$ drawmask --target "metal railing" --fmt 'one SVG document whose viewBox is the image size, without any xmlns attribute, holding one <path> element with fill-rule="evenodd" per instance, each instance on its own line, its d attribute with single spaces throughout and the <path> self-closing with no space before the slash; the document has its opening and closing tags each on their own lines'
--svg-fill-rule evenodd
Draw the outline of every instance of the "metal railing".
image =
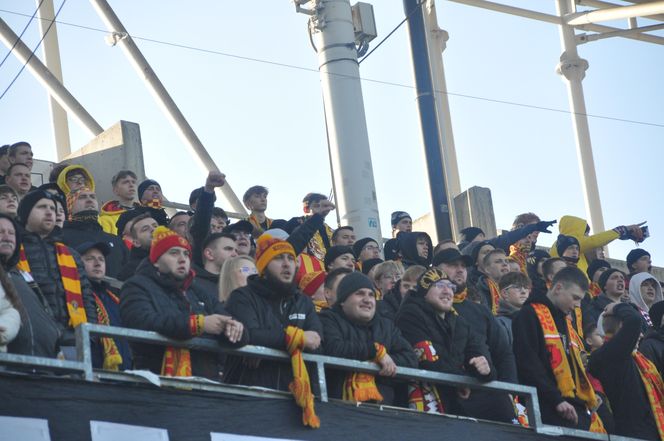
<svg viewBox="0 0 664 441">
<path fill-rule="evenodd" d="M 93 335 L 124 338 L 126 340 L 163 346 L 170 346 L 208 352 L 236 355 L 289 362 L 291 358 L 286 352 L 268 348 L 248 345 L 241 348 L 235 348 L 221 345 L 216 340 L 198 337 L 188 340 L 173 340 L 155 332 L 85 323 L 76 328 L 76 344 L 78 361 L 55 359 L 5 353 L 0 353 L 0 365 L 18 366 L 39 369 L 73 373 L 80 375 L 87 381 L 105 379 L 136 382 L 138 377 L 120 372 L 93 370 L 91 346 L 90 342 Z M 496 381 L 483 383 L 471 377 L 436 372 L 418 369 L 398 367 L 396 379 L 423 381 L 451 386 L 514 394 L 527 398 L 525 405 L 528 413 L 530 427 L 538 433 L 553 435 L 565 435 L 588 439 L 605 440 L 628 440 L 628 438 L 606 435 L 542 424 L 537 393 L 535 387 Z M 304 360 L 316 365 L 320 390 L 320 401 L 328 402 L 328 394 L 325 373 L 326 367 L 356 372 L 379 373 L 379 368 L 373 363 L 315 354 L 303 353 Z M 182 379 L 175 377 L 159 377 L 162 385 L 166 386 L 227 392 L 240 388 L 250 392 L 254 395 L 285 398 L 290 397 L 289 393 L 261 388 L 247 387 L 217 383 L 208 380 Z"/>
</svg>

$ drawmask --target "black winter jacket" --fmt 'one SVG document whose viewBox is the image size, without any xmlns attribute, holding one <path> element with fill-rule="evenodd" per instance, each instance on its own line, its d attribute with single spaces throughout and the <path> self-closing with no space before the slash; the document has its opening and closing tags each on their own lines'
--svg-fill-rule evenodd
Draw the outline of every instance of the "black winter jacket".
<svg viewBox="0 0 664 441">
<path fill-rule="evenodd" d="M 281 292 L 266 279 L 255 275 L 249 277 L 247 286 L 239 288 L 232 292 L 226 304 L 227 311 L 235 318 L 243 323 L 248 334 L 248 344 L 263 346 L 286 351 L 285 327 L 292 325 L 307 331 L 316 331 L 323 339 L 323 330 L 320 320 L 310 299 L 295 289 Z M 241 357 L 229 356 L 226 362 L 225 381 L 229 383 L 259 386 L 281 390 L 288 390 L 288 386 L 292 379 L 292 368 L 290 363 L 262 360 L 257 368 L 246 366 Z M 315 388 L 315 369 L 309 368 L 312 387 Z"/>
<path fill-rule="evenodd" d="M 402 303 L 402 296 L 400 290 L 401 280 L 395 283 L 393 288 L 384 295 L 383 299 L 377 302 L 377 313 L 386 318 L 394 322 L 399 309 Z"/>
<path fill-rule="evenodd" d="M 401 256 L 401 262 L 405 269 L 414 265 L 420 265 L 426 267 L 430 266 L 433 258 L 433 247 L 431 239 L 428 234 L 421 232 L 399 232 L 397 235 L 397 243 Z M 421 235 L 427 240 L 428 250 L 427 258 L 419 256 L 417 249 L 417 240 Z"/>
<path fill-rule="evenodd" d="M 346 317 L 339 305 L 321 311 L 320 316 L 325 336 L 324 349 L 326 355 L 362 361 L 372 361 L 376 355 L 376 349 L 374 343 L 382 344 L 397 366 L 416 368 L 418 364 L 416 356 L 410 344 L 404 338 L 392 321 L 376 314 L 372 320 L 365 325 L 355 324 Z M 329 370 L 327 376 L 329 380 L 328 391 L 333 398 L 341 398 L 342 394 L 344 381 L 347 375 L 348 371 Z M 393 404 L 393 382 L 380 376 L 376 376 L 376 383 L 384 399 L 382 403 L 388 405 Z"/>
<path fill-rule="evenodd" d="M 194 267 L 195 272 L 195 276 L 192 287 L 196 290 L 200 290 L 204 291 L 207 295 L 218 298 L 218 293 L 219 275 L 210 272 L 201 267 Z"/>
<path fill-rule="evenodd" d="M 660 328 L 656 329 L 652 329 L 647 333 L 640 343 L 639 347 L 639 351 L 651 361 L 655 364 L 661 376 L 664 376 L 664 329 Z"/>
<path fill-rule="evenodd" d="M 628 304 L 617 304 L 613 310 L 613 315 L 622 321 L 622 326 L 615 336 L 606 342 L 591 354 L 588 369 L 592 375 L 602 383 L 614 413 L 615 425 L 615 434 L 623 436 L 651 440 L 659 440 L 658 431 L 647 395 L 637 366 L 632 355 L 641 332 L 641 318 L 639 312 Z"/>
<path fill-rule="evenodd" d="M 145 250 L 141 248 L 133 247 L 130 251 L 128 261 L 120 271 L 117 276 L 118 279 L 122 281 L 126 281 L 135 274 L 142 261 L 149 256 L 149 250 Z"/>
<path fill-rule="evenodd" d="M 62 230 L 63 238 L 63 242 L 70 247 L 74 248 L 86 242 L 102 242 L 107 244 L 110 248 L 111 252 L 106 258 L 106 274 L 110 277 L 116 278 L 118 274 L 125 264 L 128 258 L 129 252 L 127 248 L 120 237 L 116 235 L 109 234 L 103 231 L 102 227 L 99 223 L 91 221 L 66 221 Z"/>
<path fill-rule="evenodd" d="M 135 275 L 125 282 L 121 291 L 120 314 L 125 327 L 153 331 L 174 339 L 185 340 L 198 336 L 191 332 L 190 319 L 192 315 L 209 315 L 214 314 L 229 315 L 215 296 L 207 296 L 201 291 L 195 291 L 185 282 L 184 287 L 179 285 L 173 278 L 161 275 L 154 266 L 145 260 L 137 270 Z M 164 346 L 157 346 L 137 343 L 132 345 L 134 365 L 138 369 L 148 369 L 159 374 L 161 369 L 164 350 Z M 217 355 L 192 351 L 192 375 L 216 378 L 219 371 Z M 225 335 L 211 336 L 205 334 L 202 336 L 214 339 L 223 344 L 229 344 Z M 242 346 L 248 343 L 246 331 L 243 338 L 233 346 Z"/>
<path fill-rule="evenodd" d="M 60 230 L 57 226 L 50 235 L 43 239 L 36 234 L 22 231 L 23 241 L 25 252 L 30 268 L 32 276 L 43 294 L 55 319 L 58 324 L 62 334 L 61 345 L 71 346 L 75 345 L 74 329 L 68 326 L 69 318 L 67 307 L 66 296 L 57 262 L 55 242 L 61 242 Z M 75 261 L 78 271 L 86 316 L 88 323 L 97 323 L 97 315 L 95 302 L 92 295 L 91 286 L 78 253 L 74 249 L 68 248 Z"/>
</svg>

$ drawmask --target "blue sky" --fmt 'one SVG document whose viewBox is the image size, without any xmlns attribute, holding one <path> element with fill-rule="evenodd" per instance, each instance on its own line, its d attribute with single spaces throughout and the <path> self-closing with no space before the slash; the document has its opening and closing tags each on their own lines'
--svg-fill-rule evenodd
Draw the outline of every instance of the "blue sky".
<svg viewBox="0 0 664 441">
<path fill-rule="evenodd" d="M 328 194 L 331 188 L 317 60 L 306 35 L 306 16 L 296 13 L 288 0 L 227 1 L 111 0 L 111 5 L 132 35 L 292 66 L 288 67 L 137 40 L 138 45 L 238 194 L 257 183 L 270 188 L 268 214 L 277 219 L 301 214 L 301 197 L 310 190 Z M 579 52 L 590 64 L 584 83 L 588 113 L 657 124 L 653 126 L 590 117 L 590 128 L 606 228 L 647 220 L 653 236 L 642 245 L 652 253 L 655 264 L 664 265 L 664 197 L 661 193 L 664 152 L 664 46 L 623 39 L 608 39 L 580 46 Z M 491 188 L 498 228 L 509 228 L 515 214 L 530 210 L 549 220 L 569 214 L 585 217 L 570 114 L 450 96 L 451 113 L 463 190 L 474 185 Z M 438 1 L 439 24 L 451 34 L 444 56 L 448 90 L 453 93 L 568 110 L 566 87 L 554 70 L 561 52 L 557 27 L 449 2 Z M 58 26 L 65 84 L 104 128 L 121 119 L 140 123 L 147 176 L 159 180 L 169 200 L 186 201 L 190 189 L 202 184 L 205 178 L 118 47 L 106 46 L 103 33 L 62 24 Z M 383 235 L 389 236 L 389 212 L 402 208 L 417 218 L 428 211 L 427 181 L 417 115 L 407 31 L 404 25 L 361 65 L 363 92 Z M 46 93 L 26 70 L 0 102 L 2 144 L 28 139 L 41 159 L 55 160 Z M 101 29 L 105 28 L 88 1 L 68 0 L 58 20 Z M 401 1 L 375 0 L 374 7 L 380 40 L 404 18 Z M 29 18 L 8 12 L 33 14 L 35 1 L 3 0 L 0 15 L 18 34 Z M 0 68 L 0 92 L 7 86 L 21 66 L 12 56 Z M 553 1 L 511 1 L 521 7 L 539 6 L 543 12 L 555 13 Z M 73 146 L 83 146 L 89 138 L 74 122 L 70 124 Z M 634 243 L 620 242 L 610 246 L 611 257 L 623 258 Z M 35 22 L 24 37 L 32 48 L 39 38 Z M 556 235 L 541 235 L 540 244 L 550 244 Z"/>
</svg>

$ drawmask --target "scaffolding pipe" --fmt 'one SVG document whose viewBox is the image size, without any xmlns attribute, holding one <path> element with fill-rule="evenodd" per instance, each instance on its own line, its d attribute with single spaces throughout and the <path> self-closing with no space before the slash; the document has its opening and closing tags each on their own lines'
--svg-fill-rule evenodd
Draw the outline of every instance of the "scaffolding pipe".
<svg viewBox="0 0 664 441">
<path fill-rule="evenodd" d="M 45 65 L 59 82 L 63 83 L 63 79 L 56 24 L 53 0 L 36 0 L 38 7 L 38 21 L 41 35 L 43 39 L 42 48 Z M 71 153 L 71 144 L 68 123 L 67 114 L 64 108 L 51 96 L 49 96 L 49 109 L 50 109 L 57 160 L 61 161 Z"/>
<path fill-rule="evenodd" d="M 74 119 L 78 121 L 85 130 L 93 137 L 97 136 L 105 130 L 96 121 L 42 62 L 32 52 L 5 22 L 0 17 L 0 39 L 6 47 L 10 49 L 15 45 L 13 52 L 19 61 L 24 64 L 27 68 L 46 89 L 51 97 L 53 97 Z"/>
<path fill-rule="evenodd" d="M 565 78 L 568 91 L 568 97 L 574 130 L 585 205 L 589 225 L 594 233 L 604 232 L 604 223 L 595 169 L 587 113 L 585 103 L 582 81 L 588 66 L 587 61 L 579 57 L 576 44 L 575 32 L 573 27 L 561 22 L 559 27 L 561 44 L 563 51 L 560 62 L 556 71 Z M 573 12 L 572 0 L 557 0 L 556 4 L 558 14 L 563 17 Z"/>
<path fill-rule="evenodd" d="M 122 49 L 139 75 L 144 81 L 153 96 L 175 128 L 182 139 L 190 149 L 198 163 L 206 172 L 215 171 L 220 171 L 215 163 L 190 125 L 133 40 L 111 7 L 106 0 L 90 0 L 98 14 L 110 32 L 118 33 L 124 37 L 119 39 L 118 44 Z M 246 215 L 246 210 L 242 203 L 232 190 L 227 181 L 219 190 L 226 201 L 234 211 Z"/>
<path fill-rule="evenodd" d="M 587 12 L 575 13 L 563 16 L 567 24 L 574 26 L 621 19 L 636 17 L 646 17 L 652 15 L 656 15 L 664 13 L 664 1 L 654 1 L 654 2 L 636 5 L 624 6 L 619 6 L 611 8 L 601 9 Z"/>
</svg>

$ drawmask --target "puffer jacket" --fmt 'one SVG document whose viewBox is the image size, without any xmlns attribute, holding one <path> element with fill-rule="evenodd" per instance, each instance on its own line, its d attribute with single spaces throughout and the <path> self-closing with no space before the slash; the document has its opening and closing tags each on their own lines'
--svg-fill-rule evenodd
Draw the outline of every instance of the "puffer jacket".
<svg viewBox="0 0 664 441">
<path fill-rule="evenodd" d="M 67 309 L 66 295 L 60 274 L 55 247 L 55 243 L 62 241 L 59 228 L 55 227 L 52 233 L 42 240 L 37 234 L 22 231 L 23 243 L 31 274 L 44 296 L 54 317 L 62 332 L 61 345 L 71 346 L 75 344 L 74 330 L 69 325 L 69 315 Z M 97 312 L 92 290 L 79 254 L 74 250 L 68 247 L 77 267 L 87 322 L 92 323 L 97 323 Z"/>
</svg>

